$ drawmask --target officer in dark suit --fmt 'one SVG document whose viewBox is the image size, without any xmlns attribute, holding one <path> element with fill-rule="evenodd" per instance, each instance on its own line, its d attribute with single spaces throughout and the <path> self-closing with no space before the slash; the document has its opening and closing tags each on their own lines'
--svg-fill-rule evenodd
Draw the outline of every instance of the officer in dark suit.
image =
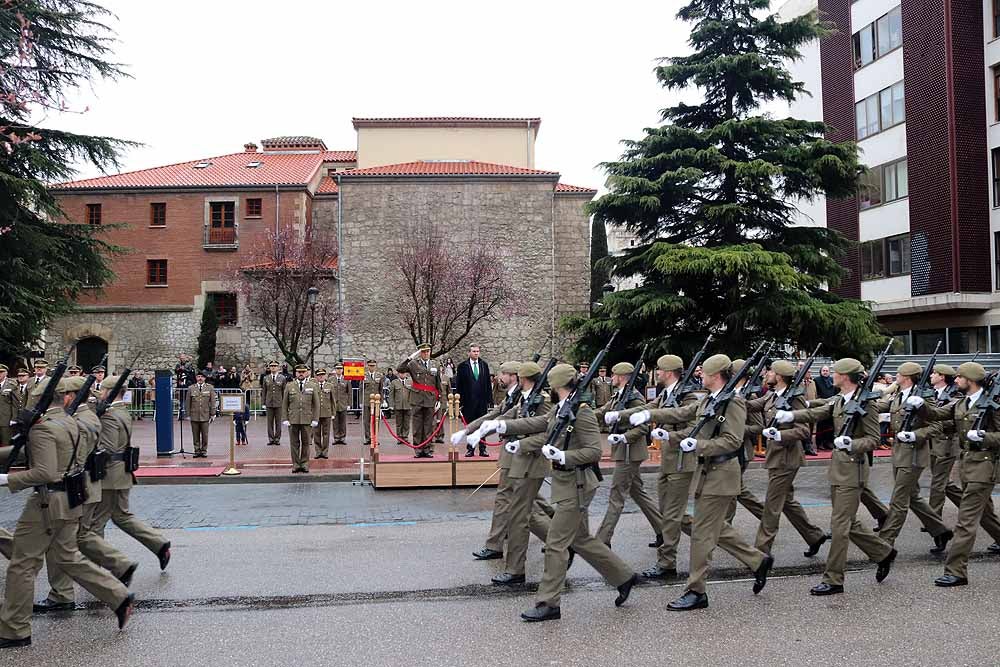
<svg viewBox="0 0 1000 667">
<path fill-rule="evenodd" d="M 480 346 L 474 344 L 469 347 L 469 358 L 458 365 L 456 373 L 456 389 L 460 397 L 461 412 L 466 423 L 474 421 L 485 415 L 489 408 L 492 391 L 489 367 L 485 360 L 480 358 Z M 479 453 L 482 458 L 488 456 L 485 443 L 481 440 L 479 446 Z M 476 452 L 470 444 L 467 448 L 466 457 L 472 457 Z"/>
</svg>

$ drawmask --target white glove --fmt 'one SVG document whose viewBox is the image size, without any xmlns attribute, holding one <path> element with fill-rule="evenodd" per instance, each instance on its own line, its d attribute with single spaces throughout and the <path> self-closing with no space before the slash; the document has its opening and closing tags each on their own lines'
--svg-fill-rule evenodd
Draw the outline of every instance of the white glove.
<svg viewBox="0 0 1000 667">
<path fill-rule="evenodd" d="M 777 410 L 775 414 L 775 421 L 780 424 L 788 424 L 794 422 L 794 416 L 791 411 Z"/>
<path fill-rule="evenodd" d="M 925 403 L 924 399 L 920 396 L 914 395 L 910 395 L 905 401 L 906 406 L 916 409 L 921 408 Z"/>
<path fill-rule="evenodd" d="M 879 423 L 886 423 L 891 422 L 891 413 L 878 413 L 878 419 Z"/>
<path fill-rule="evenodd" d="M 468 445 L 474 448 L 478 445 L 482 437 L 479 430 L 477 430 L 468 435 L 466 439 Z"/>
<path fill-rule="evenodd" d="M 852 448 L 852 438 L 849 436 L 838 436 L 834 441 L 835 448 L 850 452 Z"/>
<path fill-rule="evenodd" d="M 412 353 L 408 358 L 409 360 L 413 360 L 417 358 L 420 354 L 420 350 L 417 350 Z"/>
<path fill-rule="evenodd" d="M 439 401 L 435 403 L 434 410 L 435 412 L 439 412 L 441 407 L 441 405 L 440 401 Z"/>
<path fill-rule="evenodd" d="M 286 427 L 290 426 L 290 422 L 287 420 L 283 420 L 282 423 L 282 425 Z"/>
<path fill-rule="evenodd" d="M 518 440 L 507 442 L 504 446 L 505 450 L 511 454 L 517 454 L 519 450 L 520 444 Z"/>
<path fill-rule="evenodd" d="M 310 426 L 314 428 L 318 426 L 319 422 L 316 420 L 314 420 L 310 422 Z"/>
<path fill-rule="evenodd" d="M 669 442 L 669 433 L 661 428 L 654 428 L 650 433 L 652 438 L 658 440 Z"/>
<path fill-rule="evenodd" d="M 914 432 L 910 431 L 902 431 L 896 434 L 896 440 L 902 443 L 914 443 L 916 440 L 916 436 Z"/>
<path fill-rule="evenodd" d="M 499 420 L 486 420 L 480 425 L 478 433 L 479 431 L 480 436 L 484 436 L 488 434 L 498 430 L 500 422 Z"/>
<path fill-rule="evenodd" d="M 695 450 L 697 445 L 697 439 L 688 437 L 682 440 L 679 445 L 680 449 L 684 452 L 690 452 Z"/>
<path fill-rule="evenodd" d="M 566 459 L 565 452 L 551 445 L 545 445 L 541 451 L 544 457 L 551 461 L 564 465 Z"/>
<path fill-rule="evenodd" d="M 619 445 L 624 444 L 628 441 L 625 435 L 619 434 L 612 434 L 608 436 L 608 440 L 609 444 L 614 445 Z"/>
<path fill-rule="evenodd" d="M 985 432 L 981 430 L 969 430 L 966 435 L 967 439 L 973 442 L 982 442 L 984 438 Z"/>
<path fill-rule="evenodd" d="M 781 442 L 781 432 L 777 428 L 773 427 L 767 427 L 762 432 L 763 437 L 769 440 L 777 442 Z"/>
<path fill-rule="evenodd" d="M 455 433 L 451 437 L 451 444 L 454 446 L 458 446 L 467 435 L 467 431 L 463 429 Z"/>
<path fill-rule="evenodd" d="M 215 418 L 214 414 L 213 416 L 210 416 L 209 423 L 214 423 Z"/>
<path fill-rule="evenodd" d="M 8 475 L 6 474 L 0 474 L 0 486 L 7 486 L 8 484 Z"/>
<path fill-rule="evenodd" d="M 638 426 L 642 424 L 647 423 L 651 418 L 651 413 L 647 410 L 641 410 L 641 411 L 630 416 L 630 424 L 634 426 Z"/>
<path fill-rule="evenodd" d="M 604 419 L 605 423 L 610 426 L 618 422 L 620 418 L 620 413 L 617 411 L 610 411 L 604 414 Z"/>
</svg>

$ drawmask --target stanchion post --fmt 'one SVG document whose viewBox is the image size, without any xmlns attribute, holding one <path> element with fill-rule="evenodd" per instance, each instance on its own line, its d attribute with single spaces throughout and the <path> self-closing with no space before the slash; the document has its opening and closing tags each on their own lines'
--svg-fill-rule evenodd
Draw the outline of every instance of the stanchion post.
<svg viewBox="0 0 1000 667">
<path fill-rule="evenodd" d="M 229 425 L 229 467 L 221 473 L 224 475 L 231 476 L 239 475 L 242 473 L 235 467 L 235 425 L 231 415 L 230 414 Z"/>
<path fill-rule="evenodd" d="M 369 427 L 371 430 L 371 454 L 373 455 L 378 449 L 379 420 L 381 415 L 379 396 L 378 394 L 369 394 L 370 410 L 372 417 L 372 421 Z"/>
</svg>

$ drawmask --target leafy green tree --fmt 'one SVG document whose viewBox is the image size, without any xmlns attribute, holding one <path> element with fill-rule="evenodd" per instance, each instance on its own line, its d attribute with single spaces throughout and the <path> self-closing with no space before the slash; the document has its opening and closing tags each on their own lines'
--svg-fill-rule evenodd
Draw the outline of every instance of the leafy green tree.
<svg viewBox="0 0 1000 667">
<path fill-rule="evenodd" d="M 798 58 L 801 45 L 829 34 L 830 28 L 812 13 L 785 23 L 768 14 L 769 0 L 692 0 L 677 15 L 691 24 L 691 55 L 664 58 L 655 73 L 663 87 L 671 92 L 695 87 L 703 93 L 700 104 L 679 103 L 662 110 L 663 125 L 646 129 L 641 139 L 625 141 L 621 159 L 603 164 L 609 175 L 610 192 L 591 204 L 595 219 L 624 226 L 638 236 L 639 244 L 610 260 L 614 277 L 640 276 L 641 286 L 609 295 L 591 319 L 570 319 L 565 326 L 582 335 L 576 356 L 591 355 L 617 327 L 623 349 L 637 348 L 642 340 L 655 343 L 650 356 L 669 350 L 690 356 L 710 330 L 715 333 L 718 348 L 740 355 L 765 338 L 809 349 L 822 340 L 826 354 L 848 353 L 865 356 L 881 343 L 880 329 L 869 307 L 861 301 L 840 298 L 827 289 L 836 287 L 846 272 L 839 263 L 850 243 L 833 229 L 792 225 L 796 202 L 823 194 L 834 199 L 855 195 L 862 172 L 855 142 L 833 143 L 825 138 L 825 124 L 762 114 L 760 105 L 774 101 L 790 102 L 807 91 L 787 71 L 786 61 Z"/>
<path fill-rule="evenodd" d="M 601 302 L 604 297 L 604 286 L 610 281 L 610 274 L 605 261 L 609 254 L 606 226 L 603 220 L 593 217 L 591 235 L 591 282 L 590 297 L 591 303 Z"/>
</svg>

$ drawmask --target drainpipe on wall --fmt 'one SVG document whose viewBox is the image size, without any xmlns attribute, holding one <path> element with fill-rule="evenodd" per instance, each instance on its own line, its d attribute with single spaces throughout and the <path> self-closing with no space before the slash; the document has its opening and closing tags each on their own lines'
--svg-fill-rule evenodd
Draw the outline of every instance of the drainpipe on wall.
<svg viewBox="0 0 1000 667">
<path fill-rule="evenodd" d="M 531 122 L 529 119 L 526 123 L 526 166 L 529 168 L 534 168 L 533 162 L 531 159 Z"/>
<path fill-rule="evenodd" d="M 340 317 L 340 323 L 337 330 L 338 348 L 338 360 L 343 361 L 343 336 L 342 332 L 343 318 L 343 279 L 342 281 L 344 263 L 342 217 L 342 204 L 343 194 L 341 177 L 338 173 L 336 177 L 337 183 L 338 204 L 337 227 L 337 250 L 338 256 L 337 279 L 338 310 Z"/>
<path fill-rule="evenodd" d="M 275 188 L 276 209 L 275 220 L 275 236 L 277 237 L 280 232 L 280 202 L 279 187 L 276 183 Z"/>
<path fill-rule="evenodd" d="M 555 217 L 554 213 L 555 203 L 555 192 L 557 183 L 552 185 L 550 218 L 551 222 L 551 256 L 552 278 L 552 291 L 550 321 L 550 346 L 549 357 L 554 356 L 555 334 L 557 279 L 555 239 Z"/>
</svg>

